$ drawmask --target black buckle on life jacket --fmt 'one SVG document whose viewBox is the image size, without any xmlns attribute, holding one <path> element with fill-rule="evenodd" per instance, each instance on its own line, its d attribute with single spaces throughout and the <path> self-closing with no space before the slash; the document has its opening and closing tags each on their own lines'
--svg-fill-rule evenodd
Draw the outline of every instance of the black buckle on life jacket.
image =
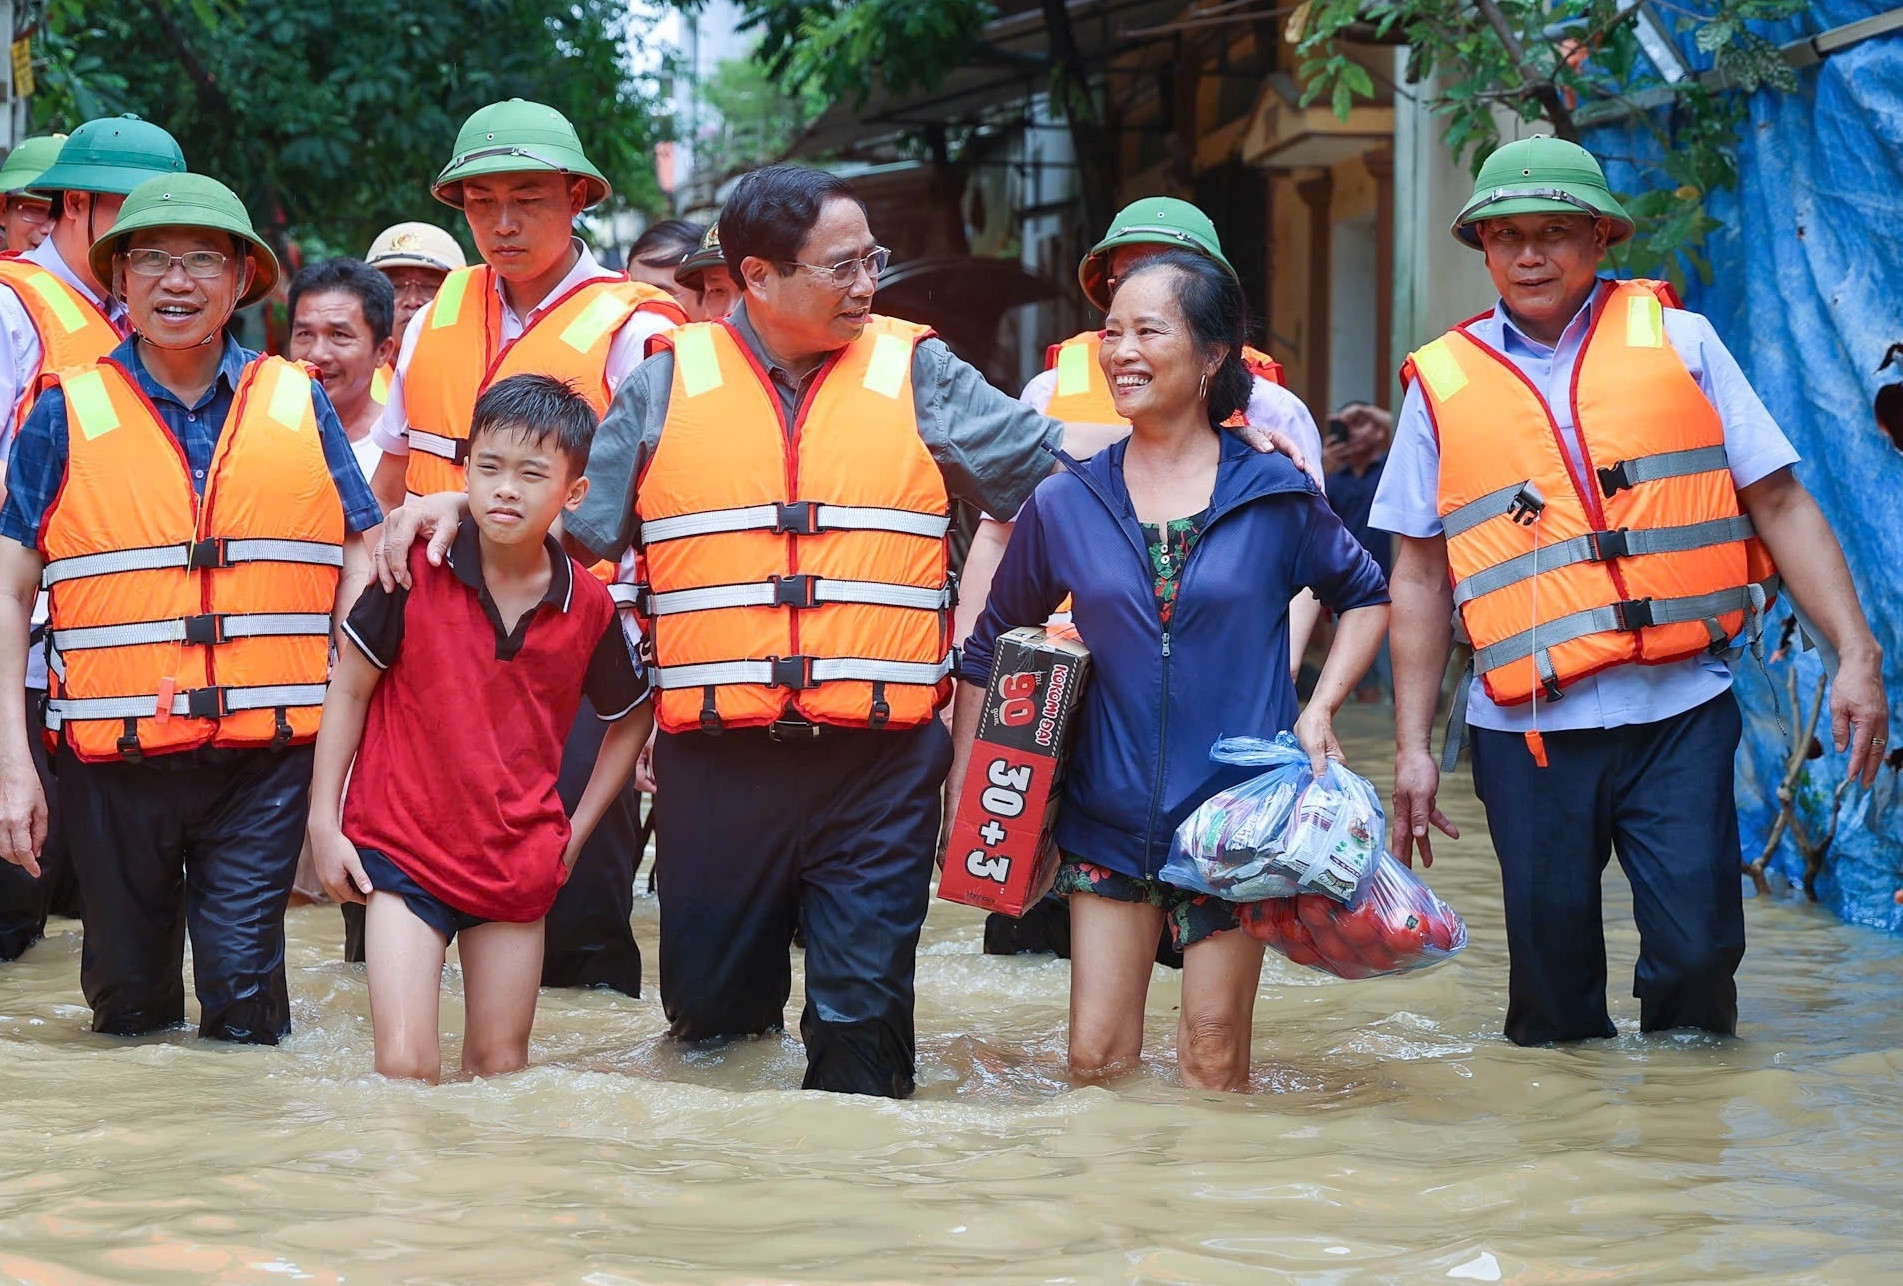
<svg viewBox="0 0 1903 1286">
<path fill-rule="evenodd" d="M 817 517 L 818 502 L 807 502 L 776 503 L 776 517 L 774 529 L 775 533 L 806 535 L 817 534 L 820 530 Z"/>
<path fill-rule="evenodd" d="M 137 736 L 137 719 L 128 718 L 123 721 L 123 734 L 116 744 L 116 751 L 124 761 L 134 763 L 140 762 L 143 758 L 143 752 Z M 63 727 L 60 735 L 64 735 Z"/>
<path fill-rule="evenodd" d="M 775 576 L 771 578 L 774 589 L 773 605 L 796 608 L 811 608 L 816 606 L 815 592 L 817 577 L 809 574 Z"/>
<path fill-rule="evenodd" d="M 725 728 L 717 707 L 717 689 L 715 685 L 705 685 L 703 689 L 703 700 L 699 715 L 700 730 L 710 735 L 719 735 Z"/>
<path fill-rule="evenodd" d="M 199 571 L 223 568 L 230 565 L 227 559 L 226 542 L 225 538 L 211 538 L 193 542 L 189 547 L 187 571 Z"/>
<path fill-rule="evenodd" d="M 205 687 L 190 690 L 183 694 L 186 699 L 186 716 L 199 719 L 218 719 L 226 717 L 228 712 L 225 708 L 225 689 L 220 687 Z"/>
<path fill-rule="evenodd" d="M 798 691 L 819 686 L 812 676 L 812 665 L 814 657 L 799 655 L 788 657 L 770 656 L 771 676 L 767 686 Z"/>
<path fill-rule="evenodd" d="M 185 636 L 184 640 L 188 645 L 207 646 L 219 644 L 225 641 L 222 631 L 222 616 L 208 613 L 184 618 Z"/>
<path fill-rule="evenodd" d="M 1621 631 L 1636 631 L 1652 627 L 1655 623 L 1653 615 L 1653 600 L 1648 598 L 1621 601 L 1613 606 Z"/>
<path fill-rule="evenodd" d="M 1636 485 L 1636 480 L 1631 477 L 1628 468 L 1629 461 L 1621 461 L 1609 467 L 1596 468 L 1596 472 L 1603 496 L 1609 499 L 1621 491 Z"/>
<path fill-rule="evenodd" d="M 471 440 L 465 437 L 455 439 L 453 450 L 453 461 L 458 466 L 466 466 L 471 453 Z"/>
<path fill-rule="evenodd" d="M 294 731 L 288 719 L 287 707 L 274 707 L 275 725 L 273 738 L 268 747 L 273 750 L 281 750 L 290 744 Z"/>
<path fill-rule="evenodd" d="M 1594 561 L 1604 562 L 1629 556 L 1629 533 L 1626 528 L 1606 531 L 1591 531 L 1586 534 Z"/>
<path fill-rule="evenodd" d="M 891 712 L 889 704 L 885 698 L 886 684 L 881 681 L 873 681 L 871 687 L 871 703 L 867 726 L 872 729 L 882 729 L 888 724 Z"/>
</svg>

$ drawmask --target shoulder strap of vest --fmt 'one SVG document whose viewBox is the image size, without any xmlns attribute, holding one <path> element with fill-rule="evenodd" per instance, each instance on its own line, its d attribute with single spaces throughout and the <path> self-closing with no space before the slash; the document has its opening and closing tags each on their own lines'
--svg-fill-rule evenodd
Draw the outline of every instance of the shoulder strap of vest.
<svg viewBox="0 0 1903 1286">
<path fill-rule="evenodd" d="M 474 304 L 480 308 L 484 302 L 484 292 L 488 290 L 491 271 L 485 263 L 452 271 L 447 275 L 431 302 L 428 329 L 435 330 L 450 328 L 461 323 L 465 309 L 474 295 Z"/>
<path fill-rule="evenodd" d="M 36 263 L 20 259 L 0 261 L 0 281 L 12 288 L 31 312 L 35 301 L 53 316 L 68 335 L 80 332 L 92 319 L 109 326 L 110 322 L 95 303 L 52 272 Z"/>
<path fill-rule="evenodd" d="M 620 289 L 635 302 L 633 311 L 651 312 L 667 318 L 676 325 L 685 325 L 689 320 L 684 310 L 676 299 L 660 288 L 647 283 L 628 280 L 622 283 Z"/>
<path fill-rule="evenodd" d="M 1097 341 L 1102 333 L 1098 331 L 1085 331 L 1072 336 L 1065 340 L 1049 345 L 1046 352 L 1045 370 L 1052 370 L 1057 367 L 1063 350 L 1082 341 Z"/>
<path fill-rule="evenodd" d="M 1281 363 L 1268 353 L 1245 344 L 1241 354 L 1245 366 L 1251 374 L 1279 385 L 1285 385 L 1285 374 Z"/>
</svg>

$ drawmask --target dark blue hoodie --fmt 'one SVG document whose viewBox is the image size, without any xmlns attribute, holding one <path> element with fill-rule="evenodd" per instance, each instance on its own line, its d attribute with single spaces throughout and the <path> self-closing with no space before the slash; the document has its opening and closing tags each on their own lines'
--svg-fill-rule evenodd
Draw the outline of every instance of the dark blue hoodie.
<svg viewBox="0 0 1903 1286">
<path fill-rule="evenodd" d="M 1310 479 L 1281 455 L 1259 453 L 1225 432 L 1208 520 L 1182 571 L 1169 632 L 1162 630 L 1149 554 L 1124 482 L 1122 442 L 1045 480 L 1020 514 L 986 606 L 964 650 L 963 675 L 974 684 L 988 683 L 998 636 L 1012 628 L 1044 622 L 1067 594 L 1073 596 L 1073 620 L 1092 657 L 1092 675 L 1079 720 L 1056 837 L 1062 850 L 1128 875 L 1152 879 L 1166 859 L 1175 826 L 1206 798 L 1251 773 L 1211 762 L 1207 754 L 1219 736 L 1271 736 L 1292 726 L 1298 712 L 1288 659 L 1288 601 L 1305 586 L 1336 612 L 1388 602 L 1386 583 L 1376 563 L 1347 532 Z"/>
</svg>

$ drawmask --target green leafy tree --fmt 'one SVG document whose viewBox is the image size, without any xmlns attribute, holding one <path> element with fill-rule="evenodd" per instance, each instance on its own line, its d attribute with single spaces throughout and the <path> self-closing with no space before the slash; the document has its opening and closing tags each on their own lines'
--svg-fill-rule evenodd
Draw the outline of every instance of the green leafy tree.
<svg viewBox="0 0 1903 1286">
<path fill-rule="evenodd" d="M 693 140 L 698 168 L 725 176 L 777 160 L 800 131 L 823 111 L 827 101 L 818 87 L 809 85 L 798 93 L 787 93 L 757 60 L 724 60 L 696 91 L 700 102 L 710 110 L 711 118 Z"/>
<path fill-rule="evenodd" d="M 518 96 L 552 104 L 573 120 L 591 157 L 613 183 L 621 203 L 654 211 L 663 207 L 651 153 L 667 122 L 653 111 L 658 87 L 631 71 L 626 51 L 647 17 L 623 0 L 265 0 L 51 0 L 34 47 L 41 88 L 34 100 L 37 125 L 65 127 L 91 117 L 130 110 L 165 126 L 179 139 L 191 167 L 232 184 L 268 234 L 359 254 L 378 230 L 399 219 L 418 218 L 454 226 L 449 210 L 429 196 L 429 182 L 449 158 L 457 129 L 470 111 L 492 100 Z"/>
<path fill-rule="evenodd" d="M 1601 0 L 1310 0 L 1291 17 L 1291 30 L 1298 33 L 1306 102 L 1326 97 L 1343 118 L 1356 98 L 1374 95 L 1373 77 L 1348 52 L 1349 43 L 1409 45 L 1408 80 L 1435 87 L 1429 105 L 1448 120 L 1447 143 L 1457 157 L 1471 150 L 1475 170 L 1500 141 L 1497 112 L 1548 122 L 1558 136 L 1575 140 L 1592 125 L 1628 118 L 1658 141 L 1656 157 L 1632 158 L 1654 183 L 1621 199 L 1640 227 L 1637 237 L 1614 253 L 1633 270 L 1685 283 L 1687 265 L 1708 281 L 1710 270 L 1701 245 L 1719 225 L 1706 208 L 1708 194 L 1736 184 L 1735 155 L 1747 94 L 1763 87 L 1793 91 L 1796 77 L 1775 46 L 1746 23 L 1784 18 L 1808 8 L 1805 0 L 1694 0 L 1696 8 L 1672 3 Z M 1685 32 L 1713 62 L 1709 73 L 1668 79 L 1644 48 Z M 1648 32 L 1641 23 L 1662 23 Z"/>
</svg>

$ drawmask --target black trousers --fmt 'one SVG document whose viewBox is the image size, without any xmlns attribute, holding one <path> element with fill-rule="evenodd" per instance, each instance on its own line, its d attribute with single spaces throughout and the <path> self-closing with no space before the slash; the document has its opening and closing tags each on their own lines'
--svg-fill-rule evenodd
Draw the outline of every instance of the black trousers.
<svg viewBox="0 0 1903 1286">
<path fill-rule="evenodd" d="M 290 1032 L 283 922 L 307 820 L 313 749 L 307 745 L 279 751 L 202 749 L 127 763 L 86 764 L 64 751 L 57 757 L 65 817 L 86 912 L 81 969 L 82 990 L 94 1013 L 93 1030 L 116 1035 L 142 1034 L 178 1024 L 184 1019 L 183 935 L 191 933 L 195 990 L 201 1007 L 201 1037 L 273 1045 Z"/>
<path fill-rule="evenodd" d="M 37 879 L 11 863 L 0 862 L 0 962 L 14 960 L 43 935 L 48 913 L 79 916 L 80 904 L 59 805 L 58 782 L 44 746 L 42 712 L 43 691 L 29 688 L 25 690 L 28 745 L 44 792 L 48 813 L 48 830 L 40 858 L 42 873 Z"/>
<path fill-rule="evenodd" d="M 914 1090 L 914 974 L 916 947 L 926 910 L 951 744 L 938 720 L 906 731 L 841 731 L 810 741 L 776 742 L 761 730 L 660 735 L 655 769 L 670 801 L 657 823 L 657 851 L 668 872 L 661 898 L 661 999 L 674 1036 L 689 1040 L 757 1033 L 781 1027 L 791 984 L 790 947 L 796 925 L 804 928 L 806 1001 L 800 1027 L 808 1062 L 803 1088 L 904 1098 Z"/>
<path fill-rule="evenodd" d="M 1745 951 L 1738 823 L 1733 791 L 1734 759 L 1742 729 L 1734 698 L 1728 693 L 1674 718 L 1616 729 L 1545 733 L 1549 768 L 1536 767 L 1521 735 L 1481 729 L 1473 730 L 1473 769 L 1477 793 L 1485 806 L 1502 874 L 1511 971 L 1505 1035 L 1520 1046 L 1615 1035 L 1608 1013 L 1600 879 L 1610 855 L 1615 852 L 1632 888 L 1641 948 L 1633 986 L 1645 1032 L 1686 1027 L 1733 1035 L 1737 1021 L 1736 971 Z"/>
</svg>

